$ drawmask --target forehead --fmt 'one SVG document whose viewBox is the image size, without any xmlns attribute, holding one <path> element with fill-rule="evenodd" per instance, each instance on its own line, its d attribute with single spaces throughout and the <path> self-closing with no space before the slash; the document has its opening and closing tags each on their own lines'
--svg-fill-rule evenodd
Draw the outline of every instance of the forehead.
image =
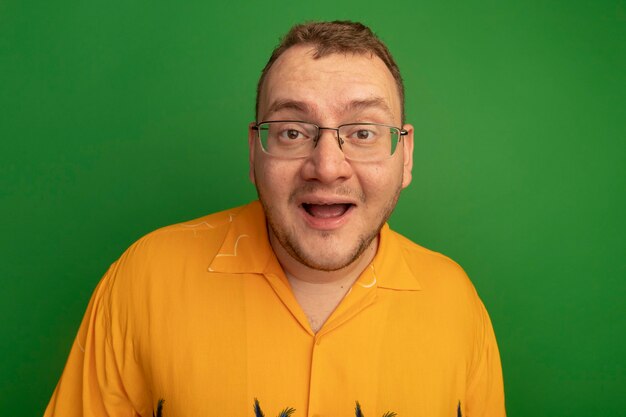
<svg viewBox="0 0 626 417">
<path fill-rule="evenodd" d="M 354 103 L 371 103 L 371 112 L 386 112 L 387 122 L 399 122 L 401 114 L 400 99 L 395 80 L 383 61 L 373 54 L 331 54 L 318 58 L 314 58 L 315 50 L 312 46 L 300 45 L 288 49 L 278 58 L 269 71 L 262 87 L 259 104 L 259 120 L 266 120 L 274 115 L 277 103 L 293 102 L 302 104 L 300 113 L 310 116 L 322 118 L 326 120 L 348 117 L 355 108 L 369 110 L 364 105 L 354 107 Z"/>
</svg>

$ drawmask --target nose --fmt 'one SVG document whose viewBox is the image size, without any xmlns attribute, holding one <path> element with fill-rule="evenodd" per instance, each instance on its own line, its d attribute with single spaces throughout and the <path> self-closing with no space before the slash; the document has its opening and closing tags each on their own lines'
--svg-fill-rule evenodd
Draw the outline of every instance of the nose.
<svg viewBox="0 0 626 417">
<path fill-rule="evenodd" d="M 319 135 L 315 142 L 314 141 L 314 146 L 316 146 L 324 131 L 325 130 L 335 132 L 335 138 L 341 150 L 342 149 L 343 149 L 344 140 L 340 137 L 338 128 L 323 127 L 319 127 L 318 129 Z"/>
<path fill-rule="evenodd" d="M 331 183 L 344 180 L 348 178 L 352 175 L 352 168 L 350 164 L 346 159 L 341 146 L 343 141 L 339 138 L 337 129 L 320 129 L 319 136 L 315 144 L 315 148 L 303 166 L 303 177 L 307 180 L 316 180 L 323 183 Z"/>
</svg>

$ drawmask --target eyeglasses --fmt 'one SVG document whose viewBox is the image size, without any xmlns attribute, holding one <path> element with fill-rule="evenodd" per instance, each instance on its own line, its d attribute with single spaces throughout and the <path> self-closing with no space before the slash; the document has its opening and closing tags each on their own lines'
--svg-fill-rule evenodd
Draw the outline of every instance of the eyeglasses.
<svg viewBox="0 0 626 417">
<path fill-rule="evenodd" d="M 312 123 L 297 121 L 267 121 L 258 123 L 251 128 L 257 131 L 261 146 L 264 152 L 273 156 L 285 158 L 301 158 L 310 156 L 319 142 L 321 130 L 334 130 L 337 134 L 336 138 L 339 146 L 346 158 L 354 161 L 371 162 L 384 160 L 390 158 L 394 153 L 401 138 L 409 133 L 406 130 L 387 125 L 372 123 L 355 123 L 345 124 L 335 128 L 318 126 Z"/>
</svg>

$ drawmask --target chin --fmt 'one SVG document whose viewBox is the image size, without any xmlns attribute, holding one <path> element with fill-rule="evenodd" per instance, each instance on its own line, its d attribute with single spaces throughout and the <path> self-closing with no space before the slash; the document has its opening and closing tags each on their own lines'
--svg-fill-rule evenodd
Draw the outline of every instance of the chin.
<svg viewBox="0 0 626 417">
<path fill-rule="evenodd" d="M 277 236 L 280 243 L 293 258 L 302 264 L 312 269 L 329 272 L 344 269 L 359 259 L 372 241 L 377 235 L 377 233 L 368 238 L 361 236 L 358 238 L 355 246 L 346 250 L 344 246 L 339 242 L 329 243 L 320 242 L 303 247 L 302 242 L 298 242 L 288 236 Z M 343 247 L 342 251 L 335 250 L 336 247 Z M 324 250 L 315 249 L 323 246 Z"/>
<path fill-rule="evenodd" d="M 295 259 L 304 265 L 311 269 L 322 271 L 331 272 L 343 269 L 354 261 L 352 259 L 345 261 L 337 260 L 336 258 L 332 259 L 322 258 L 305 257 L 295 256 Z"/>
</svg>

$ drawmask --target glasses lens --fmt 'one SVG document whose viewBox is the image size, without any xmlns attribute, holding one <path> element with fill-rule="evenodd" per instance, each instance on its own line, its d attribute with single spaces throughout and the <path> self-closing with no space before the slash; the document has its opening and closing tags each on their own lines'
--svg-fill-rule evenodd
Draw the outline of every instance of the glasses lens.
<svg viewBox="0 0 626 417">
<path fill-rule="evenodd" d="M 318 128 L 312 124 L 300 122 L 267 122 L 259 125 L 259 136 L 263 150 L 267 153 L 275 156 L 288 157 L 301 157 L 309 155 L 314 145 L 314 141 L 317 136 Z"/>
<path fill-rule="evenodd" d="M 341 126 L 339 130 L 339 135 L 344 140 L 343 150 L 347 158 L 357 161 L 375 161 L 387 159 L 394 153 L 400 136 L 400 132 L 397 128 L 376 124 L 351 124 Z"/>
</svg>

